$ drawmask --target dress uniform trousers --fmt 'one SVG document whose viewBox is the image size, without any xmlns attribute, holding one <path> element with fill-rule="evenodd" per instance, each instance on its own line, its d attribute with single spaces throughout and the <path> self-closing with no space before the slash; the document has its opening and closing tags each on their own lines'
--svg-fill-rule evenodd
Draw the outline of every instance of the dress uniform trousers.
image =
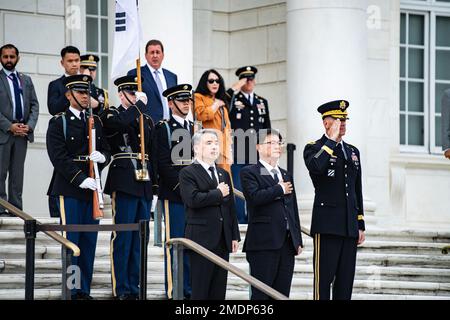
<svg viewBox="0 0 450 320">
<path fill-rule="evenodd" d="M 113 296 L 130 295 L 138 296 L 139 292 L 139 279 L 140 257 L 140 242 L 139 231 L 123 231 L 112 233 L 111 246 L 111 251 L 112 262 L 111 260 Z M 138 197 L 115 191 L 112 195 L 112 211 L 114 224 L 130 224 L 137 223 L 141 220 L 148 220 L 151 206 L 151 201 Z"/>
<path fill-rule="evenodd" d="M 79 247 L 81 253 L 79 257 L 72 257 L 72 266 L 79 266 L 80 276 L 80 286 L 75 285 L 71 292 L 72 296 L 78 293 L 90 294 L 90 288 L 92 279 L 97 239 L 97 232 L 67 232 L 63 232 L 65 237 Z M 91 225 L 95 225 L 99 223 L 99 221 L 92 218 L 92 201 L 85 201 L 70 197 L 59 196 L 58 208 L 61 214 L 61 225 L 68 225 L 78 224 Z"/>
<path fill-rule="evenodd" d="M 350 300 L 351 298 L 354 278 L 357 249 L 357 243 L 358 239 L 350 237 L 345 237 L 336 235 L 320 234 L 314 234 L 314 300 L 330 300 L 330 286 L 332 285 L 333 294 L 332 295 L 333 300 Z"/>
<path fill-rule="evenodd" d="M 183 204 L 172 201 L 164 200 L 164 218 L 166 215 L 166 206 L 168 203 L 170 235 L 170 238 L 185 238 L 185 212 Z M 189 256 L 186 250 L 184 250 L 183 259 L 183 281 L 184 297 L 189 299 L 191 296 L 190 265 L 189 260 Z M 168 287 L 167 250 L 164 250 L 165 281 L 165 288 L 166 294 L 168 297 Z M 170 259 L 172 267 L 171 272 L 173 278 L 173 250 L 171 247 L 170 252 Z M 166 242 L 167 240 L 167 234 L 166 236 Z"/>
</svg>

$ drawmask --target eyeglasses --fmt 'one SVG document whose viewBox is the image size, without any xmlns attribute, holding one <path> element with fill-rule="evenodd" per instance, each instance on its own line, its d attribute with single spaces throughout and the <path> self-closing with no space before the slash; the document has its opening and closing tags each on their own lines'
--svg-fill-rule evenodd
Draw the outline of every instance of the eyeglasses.
<svg viewBox="0 0 450 320">
<path fill-rule="evenodd" d="M 269 145 L 274 146 L 279 145 L 280 147 L 285 145 L 285 142 L 283 141 L 269 141 L 271 142 L 266 142 L 261 144 L 271 144 Z"/>
<path fill-rule="evenodd" d="M 219 79 L 209 79 L 206 81 L 210 84 L 213 84 L 214 82 L 218 84 L 220 84 L 220 83 Z"/>
</svg>

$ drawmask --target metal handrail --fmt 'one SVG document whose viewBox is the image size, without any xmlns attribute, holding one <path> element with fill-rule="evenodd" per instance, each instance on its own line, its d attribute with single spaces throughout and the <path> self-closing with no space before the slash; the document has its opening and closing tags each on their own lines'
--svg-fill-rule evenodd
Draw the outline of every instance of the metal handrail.
<svg viewBox="0 0 450 320">
<path fill-rule="evenodd" d="M 241 199 L 245 201 L 246 201 L 245 197 L 242 191 L 239 190 L 235 188 L 233 188 L 233 191 L 236 196 Z M 301 225 L 301 232 L 306 235 L 310 237 L 312 237 L 309 230 Z"/>
<path fill-rule="evenodd" d="M 80 254 L 80 250 L 78 246 L 73 243 L 57 233 L 53 231 L 43 231 L 45 234 L 54 240 L 73 252 L 73 256 L 78 257 Z M 31 216 L 19 209 L 12 205 L 4 199 L 0 199 L 0 205 L 7 209 L 9 213 L 11 213 L 25 221 L 36 220 L 36 225 L 42 225 L 42 223 L 38 221 Z"/>
<path fill-rule="evenodd" d="M 272 298 L 278 300 L 289 300 L 289 298 L 275 290 L 266 284 L 241 270 L 241 269 L 237 267 L 220 257 L 210 251 L 197 243 L 191 240 L 184 238 L 173 238 L 167 241 L 167 245 L 174 245 L 178 244 L 183 246 L 194 251 L 205 258 L 224 269 L 234 274 L 252 286 L 263 292 Z"/>
</svg>

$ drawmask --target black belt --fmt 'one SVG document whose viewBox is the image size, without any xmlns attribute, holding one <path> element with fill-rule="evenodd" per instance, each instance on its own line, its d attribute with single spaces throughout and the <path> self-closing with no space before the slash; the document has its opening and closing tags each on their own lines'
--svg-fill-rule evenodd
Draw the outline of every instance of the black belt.
<svg viewBox="0 0 450 320">
<path fill-rule="evenodd" d="M 76 156 L 73 160 L 73 161 L 78 162 L 85 162 L 89 161 L 89 156 L 85 155 L 80 155 L 82 156 Z"/>
<path fill-rule="evenodd" d="M 112 156 L 112 160 L 129 159 L 141 160 L 141 153 L 117 153 Z M 145 154 L 145 160 L 149 161 L 149 158 L 147 154 Z"/>
</svg>

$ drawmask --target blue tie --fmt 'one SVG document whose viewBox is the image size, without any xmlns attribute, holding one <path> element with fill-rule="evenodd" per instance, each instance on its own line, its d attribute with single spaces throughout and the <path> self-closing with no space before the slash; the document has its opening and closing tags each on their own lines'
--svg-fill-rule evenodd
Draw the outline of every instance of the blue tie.
<svg viewBox="0 0 450 320">
<path fill-rule="evenodd" d="M 159 75 L 160 72 L 157 70 L 154 71 L 155 75 L 155 80 L 160 96 L 162 102 L 163 110 L 163 119 L 169 119 L 170 117 L 170 115 L 168 111 L 168 107 L 166 103 L 165 97 L 162 94 L 164 90 L 163 89 L 162 82 Z"/>
<path fill-rule="evenodd" d="M 15 120 L 20 121 L 24 120 L 23 119 L 22 105 L 21 98 L 22 90 L 20 89 L 18 79 L 15 73 L 11 73 L 11 76 L 13 84 L 14 89 L 15 105 Z"/>
</svg>

